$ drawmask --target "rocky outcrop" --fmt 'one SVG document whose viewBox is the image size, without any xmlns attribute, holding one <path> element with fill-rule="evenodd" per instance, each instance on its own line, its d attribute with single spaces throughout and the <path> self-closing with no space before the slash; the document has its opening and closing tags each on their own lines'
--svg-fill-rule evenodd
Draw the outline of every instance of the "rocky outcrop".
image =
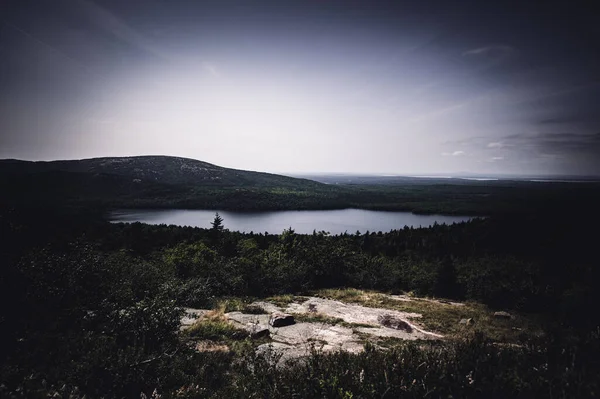
<svg viewBox="0 0 600 399">
<path fill-rule="evenodd" d="M 283 363 L 288 359 L 306 356 L 314 348 L 324 351 L 343 351 L 356 353 L 364 350 L 365 336 L 406 340 L 439 339 L 443 336 L 422 329 L 417 325 L 411 323 L 412 319 L 420 319 L 420 314 L 381 308 L 367 307 L 357 304 L 316 297 L 310 297 L 289 304 L 285 307 L 280 307 L 270 302 L 255 302 L 250 305 L 260 309 L 266 313 L 254 312 L 252 314 L 236 311 L 223 314 L 225 318 L 233 325 L 248 332 L 253 339 L 270 338 L 271 341 L 257 347 L 257 352 L 273 353 L 273 360 L 281 359 Z M 182 320 L 182 324 L 190 324 L 203 317 L 206 310 L 186 309 L 186 315 Z M 310 320 L 313 316 L 316 321 L 296 321 L 293 316 L 298 314 L 305 316 L 304 320 Z"/>
</svg>

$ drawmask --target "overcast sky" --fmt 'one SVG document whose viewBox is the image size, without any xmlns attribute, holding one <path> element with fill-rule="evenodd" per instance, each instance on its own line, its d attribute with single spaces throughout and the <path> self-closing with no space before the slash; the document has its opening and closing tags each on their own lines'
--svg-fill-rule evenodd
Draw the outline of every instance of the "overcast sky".
<svg viewBox="0 0 600 399">
<path fill-rule="evenodd" d="M 179 0 L 16 0 L 0 2 L 0 158 L 43 160 L 136 155 L 172 155 L 194 158 L 226 167 L 284 173 L 329 172 L 404 174 L 441 174 L 453 172 L 541 174 L 600 174 L 600 18 L 588 1 L 539 6 L 529 2 L 388 1 L 318 0 L 229 1 Z"/>
</svg>

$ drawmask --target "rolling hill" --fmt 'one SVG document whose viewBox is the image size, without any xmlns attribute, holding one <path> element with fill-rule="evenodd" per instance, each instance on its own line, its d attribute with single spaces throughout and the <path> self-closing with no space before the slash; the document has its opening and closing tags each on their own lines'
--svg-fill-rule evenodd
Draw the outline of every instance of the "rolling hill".
<svg viewBox="0 0 600 399">
<path fill-rule="evenodd" d="M 313 189 L 324 185 L 311 180 L 295 178 L 273 174 L 232 169 L 218 166 L 209 163 L 187 158 L 164 156 L 137 156 L 129 157 L 95 158 L 90 159 L 43 162 L 35 162 L 15 160 L 0 160 L 0 175 L 19 175 L 57 172 L 91 174 L 95 176 L 102 175 L 113 175 L 128 178 L 135 183 L 151 183 L 193 186 L 233 186 L 256 187 L 282 187 L 298 189 Z"/>
<path fill-rule="evenodd" d="M 268 209 L 308 209 L 336 207 L 344 190 L 339 188 L 309 180 L 265 173 L 231 169 L 192 159 L 166 156 L 138 156 L 132 157 L 97 158 L 78 160 L 39 162 L 15 160 L 0 160 L 0 201 L 5 204 L 38 202 L 79 204 L 114 207 L 160 207 L 215 208 L 249 210 Z"/>
</svg>

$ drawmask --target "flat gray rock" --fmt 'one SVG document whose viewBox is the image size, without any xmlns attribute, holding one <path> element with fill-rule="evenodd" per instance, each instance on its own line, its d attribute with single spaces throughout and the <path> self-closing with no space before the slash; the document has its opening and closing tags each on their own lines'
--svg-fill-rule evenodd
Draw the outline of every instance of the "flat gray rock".
<svg viewBox="0 0 600 399">
<path fill-rule="evenodd" d="M 269 315 L 263 314 L 246 314 L 236 311 L 234 312 L 225 313 L 225 317 L 232 322 L 241 326 L 252 325 L 268 325 L 269 321 Z"/>
</svg>

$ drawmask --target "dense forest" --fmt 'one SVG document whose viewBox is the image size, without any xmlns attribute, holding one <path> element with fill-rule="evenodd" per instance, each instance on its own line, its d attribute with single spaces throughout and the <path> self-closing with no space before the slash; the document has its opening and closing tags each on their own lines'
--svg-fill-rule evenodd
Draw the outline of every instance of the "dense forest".
<svg viewBox="0 0 600 399">
<path fill-rule="evenodd" d="M 600 298 L 600 274 L 594 229 L 600 220 L 596 212 L 533 213 L 528 216 L 490 217 L 459 224 L 332 236 L 325 231 L 301 236 L 290 229 L 281 234 L 228 232 L 227 221 L 215 220 L 212 229 L 138 224 L 111 224 L 104 220 L 103 212 L 80 208 L 10 208 L 4 208 L 0 219 L 1 297 L 0 397 L 140 397 L 141 393 L 150 397 L 434 397 L 594 397 L 599 395 L 600 367 L 600 313 L 594 308 Z M 316 352 L 306 360 L 279 369 L 252 350 L 252 343 L 242 338 L 231 352 L 196 352 L 178 332 L 182 306 L 210 307 L 223 298 L 235 297 L 243 300 L 285 294 L 308 294 L 318 289 L 344 287 L 480 302 L 492 308 L 534 316 L 545 332 L 538 336 L 524 336 L 510 345 L 500 344 L 480 330 L 438 343 L 407 343 L 383 352 L 369 347 L 361 354 Z"/>
<path fill-rule="evenodd" d="M 533 212 L 540 208 L 557 209 L 588 208 L 600 202 L 600 183 L 591 181 L 582 183 L 511 181 L 478 181 L 454 179 L 421 179 L 417 178 L 385 179 L 363 179 L 357 183 L 325 184 L 310 180 L 271 174 L 224 168 L 204 162 L 185 158 L 157 156 L 101 158 L 72 161 L 30 162 L 0 159 L 0 205 L 8 206 L 37 205 L 39 192 L 44 192 L 44 203 L 58 206 L 132 208 L 215 209 L 244 211 L 262 210 L 334 209 L 355 208 L 463 215 L 496 215 Z"/>
</svg>

